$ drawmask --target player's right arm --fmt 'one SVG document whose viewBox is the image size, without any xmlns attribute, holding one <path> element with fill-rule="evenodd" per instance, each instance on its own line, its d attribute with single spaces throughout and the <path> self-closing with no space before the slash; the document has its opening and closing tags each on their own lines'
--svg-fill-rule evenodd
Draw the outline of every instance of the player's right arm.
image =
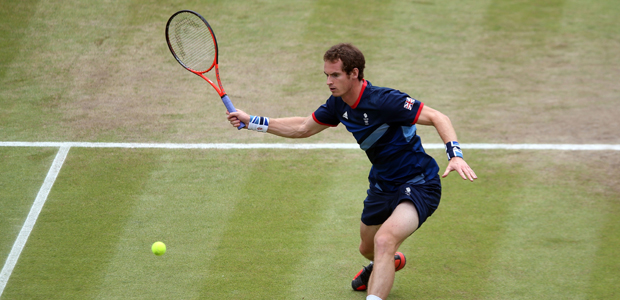
<svg viewBox="0 0 620 300">
<path fill-rule="evenodd" d="M 306 138 L 318 133 L 329 127 L 318 123 L 310 116 L 306 117 L 296 117 L 280 118 L 270 119 L 270 124 L 267 132 L 279 136 L 291 138 Z"/>
<path fill-rule="evenodd" d="M 318 123 L 314 120 L 312 116 L 306 117 L 298 117 L 276 118 L 270 118 L 267 132 L 278 136 L 290 138 L 306 138 L 318 133 L 329 127 Z M 232 113 L 227 112 L 229 122 L 235 127 L 240 127 L 240 121 L 249 124 L 250 116 L 246 113 L 240 110 Z"/>
</svg>

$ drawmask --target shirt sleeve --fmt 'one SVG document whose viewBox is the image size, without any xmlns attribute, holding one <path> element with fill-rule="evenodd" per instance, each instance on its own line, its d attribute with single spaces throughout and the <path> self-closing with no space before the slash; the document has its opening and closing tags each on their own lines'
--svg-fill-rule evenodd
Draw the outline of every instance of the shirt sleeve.
<svg viewBox="0 0 620 300">
<path fill-rule="evenodd" d="M 420 114 L 424 105 L 423 103 L 401 92 L 396 91 L 389 94 L 387 99 L 383 102 L 387 107 L 384 107 L 385 111 L 388 111 L 390 116 L 390 123 L 393 123 L 405 125 L 412 125 L 417 123 Z"/>
<path fill-rule="evenodd" d="M 340 122 L 337 115 L 334 98 L 330 97 L 325 104 L 322 105 L 312 114 L 313 120 L 319 124 L 332 127 L 336 127 Z"/>
</svg>

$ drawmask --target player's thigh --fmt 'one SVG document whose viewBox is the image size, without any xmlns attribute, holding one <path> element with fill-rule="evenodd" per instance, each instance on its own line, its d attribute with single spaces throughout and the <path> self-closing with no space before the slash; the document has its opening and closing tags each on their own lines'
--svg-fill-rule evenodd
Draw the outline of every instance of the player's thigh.
<svg viewBox="0 0 620 300">
<path fill-rule="evenodd" d="M 419 226 L 419 218 L 417 210 L 414 204 L 410 201 L 402 201 L 396 208 L 392 214 L 380 228 L 376 233 L 375 237 L 381 239 L 388 239 L 382 242 L 394 243 L 398 246 L 408 237 L 416 231 Z"/>
</svg>

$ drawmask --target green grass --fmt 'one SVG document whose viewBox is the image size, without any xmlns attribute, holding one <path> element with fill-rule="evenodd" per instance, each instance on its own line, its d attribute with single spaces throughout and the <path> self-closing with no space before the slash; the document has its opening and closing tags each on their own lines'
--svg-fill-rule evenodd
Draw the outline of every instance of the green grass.
<svg viewBox="0 0 620 300">
<path fill-rule="evenodd" d="M 0 262 L 5 261 L 30 209 L 57 150 L 48 148 L 12 148 L 0 147 L 0 169 L 3 170 L 0 174 L 0 189 L 2 193 L 0 204 Z"/>
<path fill-rule="evenodd" d="M 2 299 L 60 299 L 185 298 L 267 299 L 273 296 L 280 298 L 359 299 L 362 295 L 349 290 L 349 279 L 365 261 L 357 252 L 359 216 L 366 186 L 367 160 L 359 151 L 329 150 L 235 150 L 129 150 L 72 148 Z M 471 184 L 452 175 L 443 181 L 445 188 L 441 207 L 401 249 L 408 255 L 410 265 L 399 273 L 390 299 L 409 299 L 413 295 L 420 299 L 529 299 L 604 298 L 617 292 L 617 260 L 611 257 L 619 245 L 617 239 L 605 237 L 617 229 L 617 192 L 611 193 L 597 181 L 604 176 L 589 168 L 563 164 L 568 152 L 550 160 L 548 153 L 481 151 L 469 151 L 470 163 L 476 166 L 480 180 Z M 157 257 L 150 253 L 150 244 L 158 239 L 165 242 L 169 249 L 163 257 Z M 558 174 L 570 175 L 549 187 L 544 178 Z M 587 187 L 574 184 L 589 180 Z"/>
<path fill-rule="evenodd" d="M 309 114 L 327 99 L 321 57 L 326 48 L 337 42 L 353 42 L 365 52 L 367 63 L 366 76 L 373 84 L 398 88 L 449 115 L 463 143 L 620 143 L 618 114 L 620 55 L 620 5 L 615 1 L 554 0 L 468 1 L 214 1 L 3 1 L 0 9 L 0 141 L 168 142 L 173 143 L 239 142 L 244 143 L 355 142 L 342 125 L 300 142 L 230 128 L 219 99 L 206 83 L 181 68 L 170 55 L 164 41 L 165 20 L 178 9 L 195 9 L 209 20 L 220 42 L 222 83 L 236 106 L 251 113 L 273 117 Z M 350 279 L 367 261 L 357 252 L 359 223 L 369 163 L 361 150 L 222 150 L 94 149 L 74 147 L 69 153 L 1 299 L 364 299 L 364 294 L 350 291 Z M 620 163 L 615 152 L 465 150 L 466 158 L 480 177 L 475 183 L 464 182 L 453 173 L 445 180 L 441 208 L 401 247 L 410 264 L 398 274 L 389 299 L 612 299 L 620 297 L 620 191 L 616 180 Z M 51 148 L 0 147 L 0 262 L 6 259 L 58 149 Z M 160 239 L 169 246 L 166 255 L 155 257 L 149 246 Z M 440 142 L 434 129 L 419 126 L 425 143 Z M 444 151 L 428 151 L 445 167 Z"/>
<path fill-rule="evenodd" d="M 256 114 L 274 117 L 296 115 L 307 116 L 330 95 L 324 84 L 321 55 L 333 43 L 348 41 L 359 45 L 367 57 L 366 77 L 375 84 L 397 88 L 448 114 L 453 120 L 463 140 L 475 142 L 617 142 L 618 112 L 615 103 L 620 95 L 616 81 L 620 58 L 619 30 L 613 21 L 620 11 L 616 1 L 469 1 L 466 6 L 457 1 L 311 1 L 213 1 L 206 3 L 195 1 L 73 1 L 56 2 L 23 1 L 18 4 L 2 3 L 6 17 L 1 20 L 3 53 L 0 75 L 0 140 L 13 140 L 191 142 L 274 142 L 283 140 L 269 135 L 258 136 L 245 132 L 232 135 L 218 97 L 207 84 L 178 65 L 168 51 L 163 36 L 166 19 L 178 9 L 189 8 L 202 12 L 212 25 L 220 43 L 220 67 L 224 86 L 237 107 Z M 309 140 L 335 142 L 351 138 L 341 127 Z M 438 142 L 433 130 L 422 129 L 427 142 Z M 584 101 L 597 119 L 581 117 Z M 585 126 L 572 126 L 577 117 Z M 595 134 L 586 128 L 596 128 Z"/>
<path fill-rule="evenodd" d="M 66 161 L 54 187 L 47 200 L 44 212 L 40 215 L 35 228 L 28 241 L 28 246 L 20 257 L 20 263 L 15 269 L 10 279 L 17 289 L 12 291 L 9 286 L 3 297 L 10 298 L 34 299 L 43 297 L 50 298 L 82 298 L 88 296 L 88 286 L 102 281 L 105 275 L 106 262 L 112 259 L 113 251 L 125 224 L 147 178 L 145 176 L 154 165 L 149 154 L 126 151 L 100 152 L 93 156 L 90 152 L 74 148 Z"/>
</svg>

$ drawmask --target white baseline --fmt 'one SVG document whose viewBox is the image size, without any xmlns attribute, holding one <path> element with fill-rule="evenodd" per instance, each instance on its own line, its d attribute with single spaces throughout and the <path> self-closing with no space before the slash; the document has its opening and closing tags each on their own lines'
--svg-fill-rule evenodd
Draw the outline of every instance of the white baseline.
<svg viewBox="0 0 620 300">
<path fill-rule="evenodd" d="M 354 143 L 197 143 L 193 144 L 161 143 L 123 143 L 69 142 L 0 142 L 0 147 L 68 147 L 91 148 L 145 148 L 168 149 L 359 149 L 359 145 Z M 607 150 L 620 151 L 620 144 L 516 144 L 468 143 L 461 144 L 462 149 L 504 150 L 555 150 L 578 151 L 596 151 Z M 443 149 L 445 145 L 432 143 L 423 145 L 425 149 Z"/>
</svg>

